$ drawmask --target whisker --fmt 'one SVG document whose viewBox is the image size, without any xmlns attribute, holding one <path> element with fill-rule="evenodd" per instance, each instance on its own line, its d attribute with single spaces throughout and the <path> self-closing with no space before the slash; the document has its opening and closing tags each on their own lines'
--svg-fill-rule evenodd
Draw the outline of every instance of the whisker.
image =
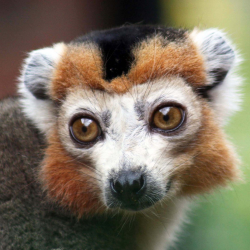
<svg viewBox="0 0 250 250">
<path fill-rule="evenodd" d="M 65 163 L 70 163 L 76 161 L 78 161 L 76 162 L 83 166 L 94 172 L 98 175 L 102 176 L 102 173 L 98 170 L 97 169 L 92 167 L 81 161 L 82 159 L 80 157 L 81 156 L 76 156 L 78 157 L 75 157 L 71 160 L 69 160 Z M 77 159 L 79 158 L 80 158 L 81 159 Z"/>
</svg>

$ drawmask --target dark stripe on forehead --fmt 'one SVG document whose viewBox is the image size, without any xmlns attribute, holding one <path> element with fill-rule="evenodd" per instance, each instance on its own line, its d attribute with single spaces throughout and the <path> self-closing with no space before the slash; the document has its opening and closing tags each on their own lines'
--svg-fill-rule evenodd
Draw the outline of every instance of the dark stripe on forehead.
<svg viewBox="0 0 250 250">
<path fill-rule="evenodd" d="M 159 26 L 124 26 L 121 27 L 103 31 L 99 31 L 91 33 L 88 35 L 76 39 L 73 43 L 93 42 L 97 44 L 101 50 L 104 68 L 104 72 L 103 78 L 108 81 L 109 81 L 124 74 L 127 74 L 134 60 L 134 57 L 132 53 L 132 50 L 139 42 L 155 35 L 161 35 L 168 42 L 179 41 L 185 38 L 185 30 L 179 29 L 168 28 Z"/>
</svg>

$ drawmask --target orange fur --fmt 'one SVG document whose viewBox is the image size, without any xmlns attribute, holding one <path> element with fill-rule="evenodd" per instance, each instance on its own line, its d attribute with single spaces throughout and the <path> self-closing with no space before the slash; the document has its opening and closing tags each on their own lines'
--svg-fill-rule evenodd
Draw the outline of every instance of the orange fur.
<svg viewBox="0 0 250 250">
<path fill-rule="evenodd" d="M 56 132 L 49 138 L 49 145 L 45 153 L 45 158 L 40 173 L 40 177 L 49 197 L 59 202 L 63 206 L 69 209 L 80 218 L 83 214 L 89 214 L 101 212 L 102 206 L 99 195 L 100 195 L 100 190 L 97 183 L 98 179 L 94 171 L 88 163 L 84 163 L 73 160 L 63 148 Z"/>
<path fill-rule="evenodd" d="M 184 41 L 178 43 L 172 42 L 165 44 L 166 42 L 160 37 L 156 37 L 149 40 L 144 41 L 134 50 L 135 58 L 135 62 L 129 73 L 129 78 L 135 83 L 140 84 L 145 82 L 148 80 L 176 75 L 184 78 L 188 82 L 194 86 L 204 85 L 206 77 L 203 62 L 203 58 L 198 52 L 196 48 L 193 44 L 188 38 Z"/>
<path fill-rule="evenodd" d="M 121 94 L 126 92 L 135 84 L 142 84 L 149 80 L 164 77 L 176 75 L 184 78 L 190 84 L 195 87 L 205 84 L 206 76 L 202 57 L 189 38 L 183 41 L 173 42 L 167 42 L 160 36 L 148 39 L 137 45 L 133 52 L 135 60 L 131 67 L 130 71 L 125 75 L 116 78 L 109 82 L 104 79 L 103 63 L 101 53 L 97 46 L 93 44 L 72 45 L 68 45 L 65 52 L 57 66 L 53 79 L 51 87 L 51 95 L 54 100 L 63 99 L 71 88 L 78 86 L 84 88 L 89 87 L 93 89 L 98 89 Z"/>
<path fill-rule="evenodd" d="M 92 44 L 83 44 L 81 45 L 68 45 L 65 52 L 57 66 L 53 79 L 51 89 L 51 95 L 54 100 L 63 99 L 66 95 L 68 91 L 76 86 L 80 86 L 83 88 L 88 86 L 94 89 L 107 89 L 107 84 L 103 79 L 102 60 L 100 52 L 96 46 Z"/>
<path fill-rule="evenodd" d="M 189 160 L 187 163 L 184 158 L 182 161 L 184 162 L 176 164 L 180 166 L 175 174 L 177 179 L 182 183 L 182 195 L 192 195 L 207 192 L 218 186 L 224 186 L 229 182 L 239 178 L 239 171 L 237 167 L 239 164 L 237 157 L 232 147 L 225 137 L 224 134 L 218 125 L 214 121 L 213 114 L 211 110 L 205 102 L 202 103 L 203 111 L 202 124 L 201 128 L 193 142 L 189 143 L 184 153 Z"/>
</svg>

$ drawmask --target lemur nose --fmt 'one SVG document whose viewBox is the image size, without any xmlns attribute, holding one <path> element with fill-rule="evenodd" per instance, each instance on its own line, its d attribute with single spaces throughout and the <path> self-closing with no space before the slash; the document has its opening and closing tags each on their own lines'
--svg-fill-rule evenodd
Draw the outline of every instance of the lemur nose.
<svg viewBox="0 0 250 250">
<path fill-rule="evenodd" d="M 118 176 L 119 177 L 115 180 L 113 179 L 112 178 L 110 182 L 112 194 L 118 199 L 124 203 L 127 204 L 135 203 L 143 194 L 146 188 L 146 179 L 144 175 L 144 174 L 137 172 L 128 170 L 126 171 L 121 171 Z"/>
</svg>

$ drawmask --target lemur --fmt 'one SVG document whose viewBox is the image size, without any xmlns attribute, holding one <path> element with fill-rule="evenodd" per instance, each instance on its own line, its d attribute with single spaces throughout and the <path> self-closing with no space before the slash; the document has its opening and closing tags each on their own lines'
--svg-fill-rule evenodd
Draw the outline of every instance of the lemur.
<svg viewBox="0 0 250 250">
<path fill-rule="evenodd" d="M 19 97 L 1 101 L 0 148 L 0 244 L 2 249 L 110 249 L 161 250 L 168 249 L 173 243 L 192 198 L 238 179 L 240 175 L 238 158 L 233 147 L 224 134 L 223 126 L 231 114 L 238 109 L 240 97 L 237 90 L 242 80 L 233 72 L 241 59 L 223 32 L 216 29 L 198 30 L 188 30 L 154 26 L 131 25 L 87 34 L 67 44 L 61 43 L 31 52 L 24 63 L 19 85 Z"/>
</svg>

